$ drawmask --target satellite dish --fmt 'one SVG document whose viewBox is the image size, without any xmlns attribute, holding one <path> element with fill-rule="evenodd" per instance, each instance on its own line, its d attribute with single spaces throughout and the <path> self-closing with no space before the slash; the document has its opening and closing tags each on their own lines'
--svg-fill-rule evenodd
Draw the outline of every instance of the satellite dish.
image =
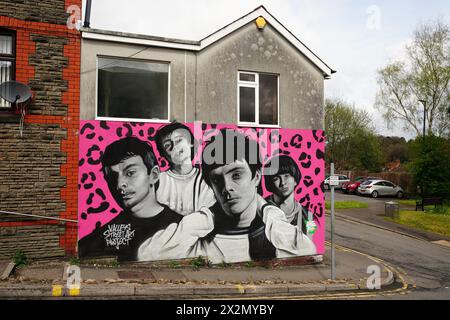
<svg viewBox="0 0 450 320">
<path fill-rule="evenodd" d="M 26 112 L 25 108 L 32 95 L 31 89 L 26 85 L 22 83 L 15 81 L 6 81 L 0 85 L 0 97 L 7 101 L 11 103 L 17 108 L 19 109 L 21 117 L 20 119 L 19 126 L 20 136 L 22 137 L 23 130 L 24 126 L 24 120 Z"/>
<path fill-rule="evenodd" d="M 32 95 L 31 90 L 28 86 L 22 83 L 15 81 L 6 81 L 0 85 L 0 96 L 7 101 L 14 104 L 20 103 L 24 103 L 30 99 Z"/>
</svg>

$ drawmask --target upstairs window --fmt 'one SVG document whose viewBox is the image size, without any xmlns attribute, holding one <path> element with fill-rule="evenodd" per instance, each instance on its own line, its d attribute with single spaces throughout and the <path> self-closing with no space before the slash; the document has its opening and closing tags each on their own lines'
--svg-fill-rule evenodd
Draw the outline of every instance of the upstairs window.
<svg viewBox="0 0 450 320">
<path fill-rule="evenodd" d="M 7 81 L 14 80 L 15 78 L 15 62 L 16 58 L 15 53 L 15 33 L 12 31 L 0 29 L 0 84 Z M 11 108 L 11 104 L 0 97 L 0 110 Z"/>
<path fill-rule="evenodd" d="M 123 120 L 156 120 L 169 120 L 169 64 L 167 63 L 104 57 L 98 57 L 97 119 L 107 118 L 108 119 L 115 118 Z"/>
<path fill-rule="evenodd" d="M 274 74 L 247 72 L 238 72 L 238 121 L 239 125 L 274 126 L 279 126 L 279 97 L 278 93 L 279 89 L 279 76 Z"/>
</svg>

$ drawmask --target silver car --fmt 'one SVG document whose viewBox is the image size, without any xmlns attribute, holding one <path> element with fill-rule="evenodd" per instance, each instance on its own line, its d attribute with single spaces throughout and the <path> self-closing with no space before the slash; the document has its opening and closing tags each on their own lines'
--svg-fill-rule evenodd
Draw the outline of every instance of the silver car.
<svg viewBox="0 0 450 320">
<path fill-rule="evenodd" d="M 389 181 L 383 180 L 368 180 L 361 184 L 358 188 L 358 193 L 361 195 L 370 195 L 374 198 L 378 198 L 380 196 L 394 196 L 401 199 L 404 195 L 404 190 L 400 187 Z"/>
</svg>

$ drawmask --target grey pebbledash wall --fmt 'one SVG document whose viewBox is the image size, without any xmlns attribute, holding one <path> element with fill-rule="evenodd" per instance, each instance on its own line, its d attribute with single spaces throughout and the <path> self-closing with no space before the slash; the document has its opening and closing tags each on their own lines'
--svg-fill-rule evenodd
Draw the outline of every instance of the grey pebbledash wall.
<svg viewBox="0 0 450 320">
<path fill-rule="evenodd" d="M 263 31 L 259 31 L 253 22 L 251 22 L 208 47 L 198 52 L 164 48 L 150 47 L 145 50 L 140 45 L 88 39 L 83 39 L 81 77 L 80 120 L 95 120 L 96 96 L 96 60 L 98 56 L 130 57 L 146 60 L 170 62 L 170 120 L 190 122 L 201 121 L 208 123 L 230 123 L 237 124 L 237 85 L 238 71 L 265 72 L 279 74 L 280 120 L 280 127 L 323 130 L 324 126 L 324 77 L 322 72 L 316 67 L 271 26 L 267 25 Z"/>
<path fill-rule="evenodd" d="M 322 72 L 318 69 L 301 54 L 272 27 L 268 25 L 261 31 L 256 28 L 254 23 L 250 23 L 198 53 L 197 64 L 197 74 L 195 119 L 211 123 L 221 122 L 228 123 L 237 123 L 237 71 L 249 71 L 279 74 L 279 92 L 280 128 L 323 129 L 324 79 Z"/>
</svg>

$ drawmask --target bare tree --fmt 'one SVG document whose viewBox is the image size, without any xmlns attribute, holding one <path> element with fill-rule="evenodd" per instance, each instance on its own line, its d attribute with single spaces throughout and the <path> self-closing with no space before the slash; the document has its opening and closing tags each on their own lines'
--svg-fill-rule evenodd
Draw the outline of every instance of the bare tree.
<svg viewBox="0 0 450 320">
<path fill-rule="evenodd" d="M 326 153 L 327 161 L 334 162 L 337 170 L 347 170 L 357 168 L 366 169 L 375 167 L 379 161 L 380 157 L 378 153 L 379 146 L 375 138 L 375 129 L 372 123 L 372 120 L 368 112 L 357 108 L 339 99 L 327 99 L 325 103 L 325 129 L 328 143 Z"/>
<path fill-rule="evenodd" d="M 450 129 L 450 121 L 448 111 L 450 104 L 449 86 L 450 76 L 450 27 L 438 19 L 418 27 L 414 34 L 414 39 L 411 45 L 406 46 L 407 60 L 402 62 L 398 61 L 390 64 L 378 71 L 378 78 L 379 90 L 376 101 L 376 106 L 382 113 L 390 128 L 398 124 L 400 119 L 403 125 L 403 129 L 421 135 L 423 122 L 423 106 L 418 100 L 426 100 L 427 133 L 439 136 L 449 135 Z"/>
</svg>

